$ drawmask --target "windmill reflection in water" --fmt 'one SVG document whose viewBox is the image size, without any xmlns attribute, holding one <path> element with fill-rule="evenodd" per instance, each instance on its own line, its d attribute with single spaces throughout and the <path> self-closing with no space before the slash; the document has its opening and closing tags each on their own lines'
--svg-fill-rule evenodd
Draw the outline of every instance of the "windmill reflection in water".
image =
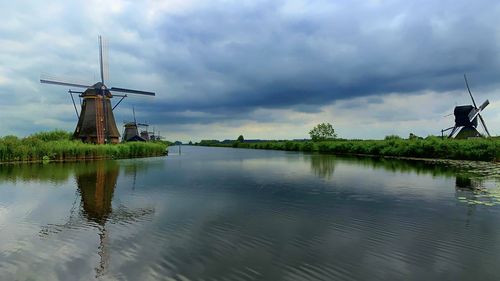
<svg viewBox="0 0 500 281">
<path fill-rule="evenodd" d="M 142 208 L 131 210 L 121 204 L 113 210 L 112 201 L 119 174 L 119 166 L 114 162 L 97 162 L 94 167 L 88 170 L 75 172 L 75 178 L 77 186 L 77 190 L 74 201 L 68 220 L 65 224 L 50 224 L 42 228 L 39 235 L 46 237 L 63 231 L 77 228 L 83 225 L 96 227 L 99 232 L 99 241 L 98 254 L 100 257 L 99 265 L 95 268 L 96 272 L 96 277 L 102 276 L 106 271 L 109 264 L 109 232 L 106 227 L 108 222 L 132 222 L 154 214 L 154 208 Z M 132 188 L 135 189 L 136 169 L 134 169 L 133 184 Z M 79 208 L 76 213 L 78 197 L 80 197 Z"/>
</svg>

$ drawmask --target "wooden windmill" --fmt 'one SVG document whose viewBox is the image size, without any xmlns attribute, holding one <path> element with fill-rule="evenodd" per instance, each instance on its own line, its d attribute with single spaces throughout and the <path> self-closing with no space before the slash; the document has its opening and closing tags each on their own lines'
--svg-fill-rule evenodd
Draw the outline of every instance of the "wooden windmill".
<svg viewBox="0 0 500 281">
<path fill-rule="evenodd" d="M 136 119 L 135 113 L 135 109 L 133 107 L 133 115 L 134 121 L 132 122 L 125 122 L 124 125 L 124 130 L 123 137 L 122 141 L 145 141 L 149 140 L 149 136 L 148 135 L 144 135 L 144 131 L 141 131 L 140 135 L 139 133 L 139 127 L 146 127 L 146 128 L 150 125 L 143 123 L 138 123 Z M 147 129 L 146 132 L 147 134 Z"/>
<path fill-rule="evenodd" d="M 105 84 L 105 77 L 107 81 L 107 63 L 104 63 L 105 57 L 103 57 L 103 44 L 101 36 L 99 36 L 99 53 L 100 73 L 101 81 L 91 85 L 85 85 L 63 81 L 59 79 L 40 79 L 41 83 L 60 85 L 81 88 L 85 88 L 85 92 L 80 92 L 69 90 L 78 119 L 78 122 L 73 137 L 82 141 L 99 144 L 110 143 L 118 143 L 120 136 L 113 113 L 113 111 L 128 94 L 134 94 L 152 96 L 156 93 L 115 87 L 108 88 Z M 79 114 L 72 94 L 78 94 L 82 100 L 80 113 Z M 110 100 L 115 96 L 121 98 L 113 107 Z M 112 92 L 126 93 L 121 95 L 113 95 Z"/>
<path fill-rule="evenodd" d="M 472 94 L 468 83 L 466 75 L 464 75 L 465 84 L 473 104 L 469 105 L 456 106 L 454 110 L 455 121 L 455 125 L 446 129 L 442 129 L 442 134 L 447 131 L 452 130 L 448 137 L 462 139 L 474 137 L 481 137 L 482 135 L 478 132 L 477 127 L 479 122 L 481 124 L 487 136 L 491 136 L 484 120 L 480 113 L 490 104 L 489 100 L 487 100 L 478 107 Z"/>
</svg>

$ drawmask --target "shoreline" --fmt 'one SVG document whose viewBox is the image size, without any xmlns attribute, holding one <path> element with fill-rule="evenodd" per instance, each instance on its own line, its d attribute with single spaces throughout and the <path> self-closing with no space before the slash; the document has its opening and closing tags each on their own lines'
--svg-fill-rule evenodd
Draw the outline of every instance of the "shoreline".
<svg viewBox="0 0 500 281">
<path fill-rule="evenodd" d="M 147 158 L 164 157 L 168 156 L 168 150 L 165 154 L 161 155 L 147 155 L 143 156 L 121 157 L 104 156 L 92 157 L 70 157 L 62 159 L 53 159 L 45 160 L 41 159 L 35 160 L 8 161 L 0 161 L 0 166 L 6 165 L 29 164 L 34 164 L 57 163 L 67 163 L 88 162 L 108 160 L 117 160 L 132 159 Z"/>
<path fill-rule="evenodd" d="M 479 161 L 493 163 L 500 163 L 500 139 L 496 138 L 477 140 L 454 140 L 442 139 L 435 137 L 430 137 L 425 139 L 397 139 L 375 140 L 331 140 L 318 142 L 304 141 L 278 141 L 256 142 L 241 142 L 223 143 L 215 141 L 202 141 L 196 144 L 197 146 L 220 147 L 254 149 L 292 151 L 315 152 L 326 154 L 392 158 L 397 159 L 437 161 L 449 160 L 472 161 Z"/>
</svg>

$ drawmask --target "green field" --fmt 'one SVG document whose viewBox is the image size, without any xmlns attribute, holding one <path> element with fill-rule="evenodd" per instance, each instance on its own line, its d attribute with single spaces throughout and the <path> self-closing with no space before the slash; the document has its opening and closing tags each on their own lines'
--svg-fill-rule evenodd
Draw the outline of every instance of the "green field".
<svg viewBox="0 0 500 281">
<path fill-rule="evenodd" d="M 157 156 L 164 155 L 168 144 L 167 142 L 132 142 L 113 145 L 94 145 L 71 139 L 71 134 L 65 131 L 55 130 L 56 131 L 45 132 L 34 134 L 24 138 L 19 138 L 15 136 L 7 136 L 0 138 L 0 162 L 16 162 L 51 161 L 71 161 L 91 159 L 113 159 Z"/>
<path fill-rule="evenodd" d="M 341 139 L 318 142 L 306 141 L 274 141 L 249 143 L 236 141 L 231 144 L 224 144 L 211 140 L 202 141 L 197 145 L 208 146 L 217 146 L 260 149 L 315 152 L 338 154 L 364 155 L 423 158 L 446 159 L 488 161 L 500 161 L 500 138 L 476 139 L 463 140 L 443 139 L 433 136 L 425 138 L 407 139 L 392 136 L 382 140 L 345 140 Z"/>
</svg>

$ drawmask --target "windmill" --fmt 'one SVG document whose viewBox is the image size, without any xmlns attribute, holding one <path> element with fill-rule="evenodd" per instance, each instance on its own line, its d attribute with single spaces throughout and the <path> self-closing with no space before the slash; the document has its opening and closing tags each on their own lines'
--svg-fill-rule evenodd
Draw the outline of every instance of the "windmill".
<svg viewBox="0 0 500 281">
<path fill-rule="evenodd" d="M 105 79 L 108 79 L 107 55 L 103 53 L 103 40 L 99 35 L 99 55 L 100 75 L 101 81 L 91 85 L 86 85 L 78 83 L 67 82 L 60 79 L 40 79 L 41 84 L 42 83 L 74 87 L 87 89 L 83 92 L 69 90 L 78 119 L 78 122 L 73 137 L 86 142 L 101 144 L 108 143 L 118 143 L 120 135 L 118 131 L 113 113 L 114 110 L 128 94 L 134 94 L 152 96 L 156 93 L 115 87 L 108 88 L 105 84 Z M 72 94 L 78 94 L 81 99 L 81 109 L 79 114 Z M 122 97 L 113 107 L 111 104 L 111 98 L 116 97 Z M 125 93 L 123 94 L 115 94 L 114 96 L 111 92 Z"/>
<path fill-rule="evenodd" d="M 140 136 L 147 141 L 151 140 L 150 139 L 149 131 L 148 130 L 149 124 L 141 124 L 144 128 L 145 126 L 145 130 L 141 130 L 140 132 Z"/>
<path fill-rule="evenodd" d="M 133 107 L 133 113 L 134 121 L 132 122 L 125 122 L 124 125 L 124 132 L 122 141 L 145 141 L 149 140 L 149 135 L 147 134 L 147 130 L 145 131 L 141 131 L 140 135 L 139 132 L 138 128 L 141 127 L 146 127 L 146 128 L 150 125 L 143 123 L 137 123 L 135 114 L 135 110 Z M 146 134 L 143 138 L 143 132 L 146 132 Z"/>
<path fill-rule="evenodd" d="M 483 136 L 477 130 L 478 123 L 480 123 L 486 132 L 487 136 L 491 136 L 483 118 L 480 113 L 490 104 L 489 100 L 487 100 L 478 107 L 472 94 L 468 83 L 466 75 L 464 73 L 464 78 L 466 87 L 471 98 L 473 105 L 468 105 L 456 106 L 454 110 L 455 121 L 455 125 L 446 129 L 441 130 L 442 134 L 447 131 L 452 130 L 448 137 L 461 139 L 473 137 L 479 137 Z"/>
</svg>

